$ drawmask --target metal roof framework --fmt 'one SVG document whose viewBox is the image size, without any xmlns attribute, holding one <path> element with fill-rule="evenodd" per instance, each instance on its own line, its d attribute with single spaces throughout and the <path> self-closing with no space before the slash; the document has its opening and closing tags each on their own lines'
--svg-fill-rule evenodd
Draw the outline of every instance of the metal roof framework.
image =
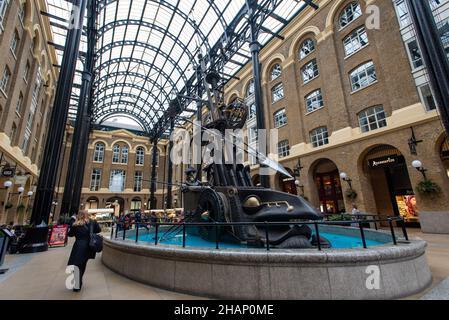
<svg viewBox="0 0 449 320">
<path fill-rule="evenodd" d="M 198 53 L 204 56 L 207 68 L 221 71 L 223 78 L 223 84 L 235 77 L 236 73 L 252 59 L 249 49 L 250 28 L 247 16 L 247 0 L 97 0 L 97 36 L 96 59 L 91 106 L 94 124 L 101 124 L 113 117 L 122 116 L 135 120 L 146 133 L 154 137 L 166 133 L 169 126 L 168 111 L 173 100 L 178 99 L 181 108 L 177 110 L 177 126 L 185 126 L 185 119 L 194 116 L 196 108 L 195 102 L 187 97 L 194 97 L 198 86 L 196 74 Z M 259 29 L 259 42 L 264 46 L 274 37 L 281 37 L 277 34 L 312 1 L 294 0 L 258 0 L 257 5 L 257 18 Z M 47 12 L 41 12 L 49 18 L 54 38 L 52 43 L 56 48 L 60 64 L 72 8 L 71 0 L 47 0 Z M 71 109 L 68 116 L 72 120 L 76 119 L 84 56 L 87 46 L 86 32 L 83 32 L 74 85 L 72 89 Z"/>
</svg>

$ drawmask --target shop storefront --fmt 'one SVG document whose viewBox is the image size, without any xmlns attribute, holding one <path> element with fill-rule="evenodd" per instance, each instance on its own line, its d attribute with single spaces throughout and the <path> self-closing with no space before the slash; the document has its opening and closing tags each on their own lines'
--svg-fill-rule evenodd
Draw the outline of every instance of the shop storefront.
<svg viewBox="0 0 449 320">
<path fill-rule="evenodd" d="M 366 161 L 367 168 L 370 175 L 377 208 L 380 215 L 390 215 L 401 216 L 409 227 L 420 227 L 419 220 L 419 211 L 416 199 L 410 179 L 405 159 L 401 153 L 396 149 L 390 146 L 381 146 L 375 148 L 369 152 Z"/>
<path fill-rule="evenodd" d="M 332 214 L 345 213 L 346 211 L 340 179 L 339 172 L 336 166 L 332 161 L 324 160 L 317 165 L 314 176 L 316 186 L 318 191 L 320 206 L 320 211 L 327 214 Z"/>
</svg>

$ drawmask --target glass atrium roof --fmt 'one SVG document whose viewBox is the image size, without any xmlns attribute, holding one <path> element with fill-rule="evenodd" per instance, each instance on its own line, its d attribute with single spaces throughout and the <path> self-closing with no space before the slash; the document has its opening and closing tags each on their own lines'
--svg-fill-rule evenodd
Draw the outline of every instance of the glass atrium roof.
<svg viewBox="0 0 449 320">
<path fill-rule="evenodd" d="M 219 42 L 224 44 L 237 34 L 249 37 L 247 20 L 245 16 L 246 0 L 100 0 L 98 2 L 96 61 L 93 104 L 94 119 L 95 123 L 101 123 L 119 115 L 135 120 L 145 131 L 150 132 L 167 109 L 170 101 L 194 83 L 197 55 L 201 53 L 208 58 L 208 63 L 212 62 L 211 51 Z M 293 0 L 258 0 L 260 12 L 271 10 L 269 15 L 263 20 L 259 40 L 263 45 L 273 38 L 273 34 L 264 32 L 268 29 L 275 33 L 282 29 L 288 22 L 306 6 L 305 1 Z M 67 31 L 66 25 L 72 9 L 72 1 L 58 0 L 47 0 L 47 8 L 60 64 Z M 221 60 L 222 72 L 229 79 L 237 73 L 240 68 L 250 61 L 249 43 L 241 42 L 234 54 Z M 81 53 L 79 60 L 72 97 L 70 117 L 75 119 L 83 66 Z M 84 33 L 80 50 L 86 53 L 87 41 Z M 195 105 L 186 108 L 183 116 L 191 116 Z"/>
</svg>

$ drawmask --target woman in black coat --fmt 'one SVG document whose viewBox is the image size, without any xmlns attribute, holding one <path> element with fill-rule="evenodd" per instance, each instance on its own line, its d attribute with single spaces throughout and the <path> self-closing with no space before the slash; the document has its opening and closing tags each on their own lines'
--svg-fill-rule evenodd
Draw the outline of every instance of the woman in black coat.
<svg viewBox="0 0 449 320">
<path fill-rule="evenodd" d="M 68 237 L 75 237 L 76 239 L 72 249 L 70 257 L 68 262 L 68 266 L 74 266 L 78 267 L 79 271 L 79 288 L 72 289 L 76 292 L 81 290 L 83 276 L 85 272 L 88 260 L 91 259 L 95 259 L 96 253 L 90 249 L 89 245 L 90 235 L 91 229 L 93 233 L 97 234 L 101 232 L 101 229 L 97 222 L 94 220 L 89 219 L 89 215 L 87 211 L 80 211 L 75 222 L 72 225 L 68 233 Z"/>
</svg>

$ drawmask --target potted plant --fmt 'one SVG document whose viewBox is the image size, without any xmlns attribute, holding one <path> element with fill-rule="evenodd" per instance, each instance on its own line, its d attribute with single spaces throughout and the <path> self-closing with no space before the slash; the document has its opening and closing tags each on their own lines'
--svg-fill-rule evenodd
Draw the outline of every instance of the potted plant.
<svg viewBox="0 0 449 320">
<path fill-rule="evenodd" d="M 356 199 L 358 195 L 357 192 L 352 189 L 348 190 L 346 192 L 346 197 L 352 200 L 355 200 Z"/>
<path fill-rule="evenodd" d="M 26 207 L 23 203 L 20 203 L 17 207 L 17 211 L 20 212 L 24 211 Z"/>
<path fill-rule="evenodd" d="M 440 186 L 431 180 L 429 179 L 425 179 L 418 183 L 418 184 L 416 188 L 418 192 L 422 197 L 426 198 L 430 198 L 432 199 L 439 195 L 442 191 Z"/>
<path fill-rule="evenodd" d="M 13 208 L 13 204 L 11 202 L 7 202 L 5 205 L 5 210 L 7 210 Z"/>
</svg>

